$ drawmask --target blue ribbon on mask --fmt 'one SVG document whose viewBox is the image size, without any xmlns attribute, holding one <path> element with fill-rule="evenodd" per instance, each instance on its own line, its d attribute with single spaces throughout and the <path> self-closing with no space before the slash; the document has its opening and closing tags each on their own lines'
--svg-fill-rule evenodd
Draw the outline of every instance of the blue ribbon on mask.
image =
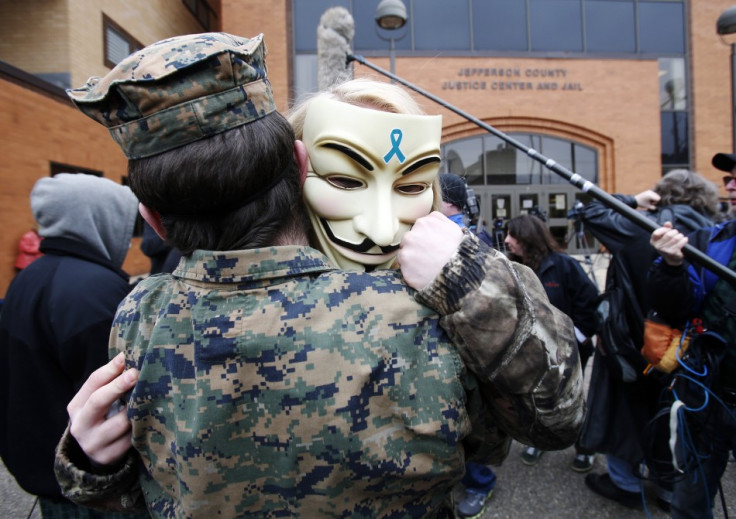
<svg viewBox="0 0 736 519">
<path fill-rule="evenodd" d="M 383 158 L 384 161 L 387 165 L 391 158 L 395 155 L 398 159 L 401 164 L 405 161 L 405 156 L 399 148 L 401 142 L 403 137 L 403 132 L 399 129 L 395 129 L 391 131 L 390 136 L 392 148 Z"/>
</svg>

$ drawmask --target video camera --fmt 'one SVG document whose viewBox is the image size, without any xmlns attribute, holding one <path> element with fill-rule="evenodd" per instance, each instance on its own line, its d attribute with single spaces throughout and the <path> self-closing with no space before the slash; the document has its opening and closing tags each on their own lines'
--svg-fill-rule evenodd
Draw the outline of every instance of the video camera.
<svg viewBox="0 0 736 519">
<path fill-rule="evenodd" d="M 528 214 L 535 216 L 541 220 L 546 223 L 547 219 L 547 213 L 542 210 L 539 206 L 535 206 L 529 210 Z"/>
<path fill-rule="evenodd" d="M 568 212 L 567 217 L 569 219 L 581 219 L 582 211 L 585 205 L 580 201 L 576 201 L 571 210 Z"/>
<path fill-rule="evenodd" d="M 576 233 L 581 234 L 582 232 L 582 212 L 585 205 L 580 201 L 576 201 L 571 210 L 567 213 L 567 218 L 573 220 L 573 225 Z"/>
<path fill-rule="evenodd" d="M 466 184 L 466 211 L 472 222 L 475 218 L 479 215 L 480 211 L 478 199 L 474 192 L 472 188 Z"/>
</svg>

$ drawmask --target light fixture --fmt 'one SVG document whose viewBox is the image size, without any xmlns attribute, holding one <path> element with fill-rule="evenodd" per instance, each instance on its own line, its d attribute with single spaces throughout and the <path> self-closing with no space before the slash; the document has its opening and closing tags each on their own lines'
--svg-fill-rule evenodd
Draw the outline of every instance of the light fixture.
<svg viewBox="0 0 736 519">
<path fill-rule="evenodd" d="M 395 31 L 405 26 L 408 19 L 406 7 L 402 0 L 381 0 L 376 9 L 375 19 L 376 23 L 376 31 L 380 39 L 389 41 L 390 72 L 393 76 L 395 73 L 395 40 L 403 38 L 408 33 L 405 29 L 399 37 L 394 37 Z M 381 34 L 383 30 L 386 35 Z M 392 77 L 391 81 L 393 84 L 394 80 Z"/>
<path fill-rule="evenodd" d="M 718 18 L 716 26 L 717 30 L 717 34 L 724 35 L 736 33 L 736 7 L 730 7 L 724 11 Z"/>
<path fill-rule="evenodd" d="M 407 20 L 407 14 L 406 7 L 402 0 L 381 0 L 376 9 L 375 19 L 378 26 L 384 29 L 391 30 L 399 29 L 404 26 Z"/>
</svg>

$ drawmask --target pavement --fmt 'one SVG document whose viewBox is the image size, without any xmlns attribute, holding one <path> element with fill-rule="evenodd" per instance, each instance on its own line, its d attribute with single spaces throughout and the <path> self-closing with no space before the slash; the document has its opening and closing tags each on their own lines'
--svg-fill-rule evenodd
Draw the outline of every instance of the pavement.
<svg viewBox="0 0 736 519">
<path fill-rule="evenodd" d="M 4 464 L 0 460 L 0 518 L 7 519 L 41 519 L 41 515 L 40 510 L 35 503 L 35 497 L 28 494 L 20 488 L 13 477 L 8 472 Z"/>
<path fill-rule="evenodd" d="M 663 519 L 670 516 L 657 507 L 651 488 L 645 486 L 649 515 L 643 510 L 633 510 L 596 495 L 584 485 L 585 474 L 575 473 L 570 467 L 574 454 L 574 449 L 546 452 L 536 466 L 530 467 L 523 464 L 520 458 L 522 446 L 514 441 L 509 458 L 500 466 L 493 468 L 498 478 L 496 488 L 482 515 L 477 519 L 576 519 L 580 518 L 609 519 L 630 519 L 642 518 Z M 7 472 L 4 465 L 0 464 L 0 519 L 41 519 L 40 511 L 34 504 L 35 498 L 24 492 Z M 736 509 L 736 461 L 731 460 L 722 481 L 725 498 L 732 515 Z M 592 472 L 605 472 L 605 459 L 598 455 Z M 729 517 L 724 514 L 718 498 L 714 514 L 715 518 Z"/>
<path fill-rule="evenodd" d="M 645 483 L 643 491 L 646 499 L 646 509 L 642 506 L 639 510 L 627 508 L 592 492 L 584 483 L 586 474 L 607 472 L 605 456 L 596 454 L 593 468 L 587 473 L 579 473 L 572 470 L 571 465 L 575 455 L 574 447 L 559 451 L 550 451 L 543 454 L 537 465 L 527 466 L 521 460 L 522 444 L 514 441 L 509 455 L 502 465 L 492 467 L 498 478 L 494 492 L 483 514 L 476 519 L 576 519 L 580 518 L 607 519 L 632 519 L 639 518 L 662 519 L 671 517 L 657 506 L 654 490 L 649 483 Z M 726 503 L 733 517 L 736 508 L 736 460 L 731 458 L 721 482 Z M 730 517 L 723 510 L 718 496 L 714 511 L 714 519 Z M 593 359 L 588 362 L 584 375 L 585 387 L 589 386 Z"/>
</svg>

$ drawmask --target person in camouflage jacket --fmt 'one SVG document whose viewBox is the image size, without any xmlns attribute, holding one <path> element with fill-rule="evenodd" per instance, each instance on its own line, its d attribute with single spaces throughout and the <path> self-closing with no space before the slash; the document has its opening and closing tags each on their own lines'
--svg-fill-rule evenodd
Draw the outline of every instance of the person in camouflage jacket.
<svg viewBox="0 0 736 519">
<path fill-rule="evenodd" d="M 114 458 L 96 455 L 82 422 L 115 399 L 104 386 L 87 400 L 90 385 L 79 391 L 84 405 L 70 404 L 71 424 L 57 450 L 56 475 L 70 499 L 101 507 L 128 509 L 145 505 L 157 517 L 276 516 L 430 517 L 436 515 L 463 472 L 466 455 L 487 463 L 500 462 L 508 451 L 510 437 L 547 449 L 564 448 L 574 442 L 583 418 L 582 382 L 570 320 L 550 305 L 534 273 L 486 247 L 471 235 L 443 227 L 448 221 L 436 213 L 419 220 L 402 243 L 402 264 L 420 266 L 404 272 L 409 288 L 397 270 L 341 271 L 306 243 L 306 221 L 300 199 L 299 177 L 307 172 L 306 149 L 282 128 L 286 122 L 275 110 L 253 108 L 265 80 L 262 42 L 220 34 L 177 37 L 138 52 L 74 100 L 83 111 L 109 125 L 131 161 L 130 179 L 145 218 L 185 255 L 176 272 L 143 280 L 119 308 L 111 336 L 111 351 L 125 353 L 127 387 L 135 385 L 128 401 L 134 449 Z M 210 109 L 214 81 L 246 63 L 254 74 L 239 76 L 239 89 L 260 86 L 253 96 L 245 95 L 241 106 L 230 101 L 223 110 L 240 113 L 240 121 Z M 210 89 L 207 97 L 196 87 L 189 101 L 159 97 L 156 104 L 144 95 L 181 87 L 183 78 Z M 207 113 L 222 123 L 214 137 L 188 125 L 187 114 Z M 97 436 L 110 433 L 125 421 L 118 416 L 100 422 Z M 98 381 L 113 380 L 120 358 L 101 368 Z M 431 254 L 415 245 L 426 234 L 447 238 L 433 241 Z M 141 113 L 126 114 L 133 97 L 140 103 Z M 438 262 L 441 269 L 422 269 L 422 258 Z M 96 463 L 119 462 L 103 470 L 89 463 L 84 452 Z M 166 125 L 155 116 L 181 107 L 178 117 L 167 112 Z M 111 113 L 130 121 L 110 120 Z M 169 132 L 173 124 L 186 131 Z"/>
</svg>

